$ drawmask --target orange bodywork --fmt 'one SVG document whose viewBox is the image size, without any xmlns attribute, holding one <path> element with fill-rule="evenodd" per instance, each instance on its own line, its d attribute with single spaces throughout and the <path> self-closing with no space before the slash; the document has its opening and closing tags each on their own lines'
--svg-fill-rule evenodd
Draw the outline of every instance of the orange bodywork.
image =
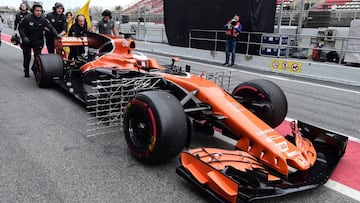
<svg viewBox="0 0 360 203">
<path fill-rule="evenodd" d="M 149 74 L 159 75 L 188 91 L 188 92 L 197 91 L 196 96 L 201 102 L 210 104 L 212 108 L 213 114 L 225 116 L 224 125 L 236 135 L 238 136 L 237 148 L 256 157 L 263 163 L 274 169 L 284 176 L 288 176 L 288 165 L 300 170 L 306 170 L 313 165 L 316 159 L 316 152 L 311 142 L 301 137 L 300 134 L 294 133 L 296 139 L 296 143 L 291 143 L 280 134 L 256 116 L 215 83 L 207 79 L 188 73 L 178 75 L 164 72 L 165 68 L 159 65 L 154 59 L 144 58 L 140 60 L 146 60 L 147 68 L 156 69 L 160 71 L 147 71 L 142 68 L 138 58 L 134 55 L 133 50 L 136 42 L 130 39 L 126 39 L 102 36 L 106 44 L 112 47 L 106 54 L 100 56 L 95 60 L 91 61 L 79 68 L 82 73 L 98 68 L 104 68 L 116 70 L 138 71 Z M 68 37 L 61 40 L 63 46 L 79 45 L 85 43 L 90 45 L 94 43 L 85 38 L 81 40 Z M 101 45 L 98 49 L 101 50 Z"/>
<path fill-rule="evenodd" d="M 111 40 L 111 41 L 116 49 L 114 49 L 109 53 L 100 57 L 96 60 L 90 62 L 81 67 L 80 71 L 84 73 L 84 72 L 101 67 L 116 69 L 120 69 L 137 71 L 141 71 L 141 70 L 137 63 L 138 61 L 133 55 L 132 51 L 135 47 L 135 41 L 128 39 L 115 38 Z M 150 67 L 160 69 L 165 69 L 159 65 L 154 59 L 147 59 L 149 64 L 147 65 Z"/>
<path fill-rule="evenodd" d="M 188 117 L 181 122 L 192 126 L 186 126 L 207 134 L 213 134 L 214 127 L 220 129 L 223 135 L 237 139 L 234 150 L 229 150 L 214 148 L 200 148 L 188 150 L 180 153 L 181 166 L 178 167 L 176 172 L 184 178 L 195 185 L 215 200 L 233 202 L 239 202 L 273 197 L 310 189 L 317 187 L 327 181 L 338 162 L 345 152 L 347 141 L 345 136 L 298 121 L 284 122 L 287 126 L 286 133 L 281 134 L 270 126 L 242 104 L 246 105 L 246 99 L 233 96 L 227 92 L 217 84 L 208 79 L 204 71 L 199 75 L 191 74 L 189 65 L 185 67 L 185 71 L 174 64 L 180 58 L 174 57 L 170 66 L 160 66 L 156 60 L 149 58 L 141 53 L 133 51 L 136 47 L 136 43 L 131 39 L 126 39 L 89 32 L 85 37 L 64 37 L 55 42 L 57 54 L 62 56 L 65 77 L 55 78 L 56 82 L 68 89 L 68 81 L 76 81 L 72 84 L 79 84 L 79 93 L 73 95 L 80 97 L 87 93 L 82 83 L 89 84 L 95 80 L 131 78 L 136 77 L 155 78 L 160 82 L 150 88 L 162 89 L 175 96 L 179 101 Z M 86 46 L 88 52 L 74 58 L 69 61 L 63 47 Z M 182 135 L 190 141 L 191 132 L 187 132 Z M 80 74 L 72 74 L 72 69 L 80 70 Z M 159 102 L 156 98 L 148 97 L 153 102 Z M 152 150 L 156 148 L 151 139 Z M 273 108 L 270 103 L 266 108 Z M 153 128 L 158 126 L 152 122 Z M 201 124 L 195 129 L 197 123 Z M 107 91 L 107 86 L 103 89 Z M 169 114 L 168 116 L 178 116 Z"/>
<path fill-rule="evenodd" d="M 189 91 L 198 90 L 198 93 L 195 95 L 200 101 L 211 104 L 214 114 L 225 115 L 226 119 L 222 122 L 239 137 L 236 147 L 244 151 L 249 153 L 258 158 L 263 162 L 275 169 L 280 173 L 284 175 L 288 175 L 288 164 L 300 170 L 306 170 L 315 163 L 316 156 L 316 152 L 310 141 L 301 138 L 301 136 L 296 136 L 300 143 L 302 143 L 302 149 L 290 142 L 247 109 L 238 102 L 231 96 L 216 84 L 206 79 L 193 75 L 189 74 L 185 77 L 167 74 L 162 74 L 164 78 L 177 84 Z"/>
<path fill-rule="evenodd" d="M 280 178 L 270 174 L 254 156 L 246 152 L 238 150 L 226 150 L 214 148 L 199 148 L 190 150 L 187 152 L 181 153 L 181 164 L 198 180 L 200 184 L 206 185 L 220 195 L 230 202 L 236 202 L 238 194 L 238 183 L 222 173 L 221 171 L 230 166 L 244 173 L 255 170 L 259 173 L 262 173 L 268 182 L 275 182 L 280 180 Z"/>
</svg>

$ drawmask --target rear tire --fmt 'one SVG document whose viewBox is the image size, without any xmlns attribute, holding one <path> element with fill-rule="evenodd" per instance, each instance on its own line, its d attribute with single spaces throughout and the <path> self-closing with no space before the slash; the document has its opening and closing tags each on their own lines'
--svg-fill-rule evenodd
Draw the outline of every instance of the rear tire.
<svg viewBox="0 0 360 203">
<path fill-rule="evenodd" d="M 164 162 L 178 155 L 184 148 L 188 140 L 188 127 L 189 129 L 187 118 L 182 106 L 176 97 L 169 93 L 162 91 L 147 91 L 138 94 L 129 101 L 125 114 L 123 127 L 126 141 L 132 155 L 141 162 L 152 164 Z"/>
<path fill-rule="evenodd" d="M 279 86 L 272 82 L 267 80 L 262 79 L 258 79 L 245 82 L 238 85 L 233 91 L 232 96 L 240 103 L 273 128 L 274 128 L 281 124 L 284 120 L 286 116 L 288 107 L 286 97 L 284 93 Z"/>
<path fill-rule="evenodd" d="M 42 88 L 51 87 L 53 83 L 53 78 L 56 77 L 63 77 L 63 61 L 61 57 L 59 55 L 50 53 L 51 54 L 41 54 L 36 57 L 32 69 L 34 73 L 36 82 L 38 86 Z"/>
</svg>

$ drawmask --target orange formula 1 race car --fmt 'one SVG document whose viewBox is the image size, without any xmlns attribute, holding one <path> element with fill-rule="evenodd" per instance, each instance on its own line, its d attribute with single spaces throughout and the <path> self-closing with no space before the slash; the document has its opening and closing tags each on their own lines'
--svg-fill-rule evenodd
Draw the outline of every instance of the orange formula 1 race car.
<svg viewBox="0 0 360 203">
<path fill-rule="evenodd" d="M 122 117 L 123 128 L 128 147 L 132 155 L 141 162 L 148 163 L 164 162 L 180 154 L 180 165 L 177 169 L 177 173 L 198 187 L 212 198 L 220 202 L 242 202 L 278 196 L 314 188 L 325 183 L 345 152 L 347 141 L 345 136 L 295 120 L 287 123 L 290 131 L 281 135 L 275 128 L 284 122 L 287 112 L 287 101 L 284 93 L 277 85 L 270 81 L 261 79 L 241 83 L 231 92 L 226 91 L 204 75 L 198 76 L 190 73 L 190 67 L 183 68 L 175 65 L 176 58 L 170 66 L 161 66 L 154 60 L 134 51 L 136 43 L 130 39 L 115 38 L 88 32 L 87 37 L 79 38 L 63 37 L 57 46 L 58 54 L 50 54 L 40 55 L 36 58 L 33 69 L 38 87 L 48 87 L 55 83 L 67 90 L 77 98 L 86 103 L 91 87 L 95 86 L 94 81 L 104 81 L 154 76 L 161 78 L 154 89 L 139 91 L 127 100 Z M 184 149 L 189 146 L 192 129 L 209 134 L 214 134 L 214 127 L 225 136 L 238 140 L 233 150 L 212 148 Z M 62 46 L 84 46 L 89 54 L 79 56 L 74 60 L 68 60 L 62 50 Z M 103 92 L 109 91 L 111 87 L 100 86 Z M 90 97 L 98 97 L 100 94 L 94 94 Z M 113 101 L 118 101 L 123 98 L 118 98 Z"/>
</svg>

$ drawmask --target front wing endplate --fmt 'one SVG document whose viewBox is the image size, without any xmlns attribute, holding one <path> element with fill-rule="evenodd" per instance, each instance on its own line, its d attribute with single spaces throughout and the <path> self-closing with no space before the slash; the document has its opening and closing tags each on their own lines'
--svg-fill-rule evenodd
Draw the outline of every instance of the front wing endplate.
<svg viewBox="0 0 360 203">
<path fill-rule="evenodd" d="M 312 189 L 320 186 L 326 183 L 345 151 L 348 137 L 298 121 L 297 124 L 299 129 L 301 129 L 301 136 L 311 141 L 315 148 L 317 153 L 317 157 L 313 166 L 309 169 L 305 171 L 296 170 L 286 176 L 282 175 L 278 173 L 270 167 L 263 164 L 255 157 L 246 152 L 239 150 L 228 150 L 212 148 L 200 148 L 194 149 L 181 153 L 180 158 L 181 165 L 177 169 L 177 173 L 191 183 L 192 183 L 213 199 L 219 202 L 248 202 L 254 200 L 280 196 L 296 192 Z"/>
</svg>

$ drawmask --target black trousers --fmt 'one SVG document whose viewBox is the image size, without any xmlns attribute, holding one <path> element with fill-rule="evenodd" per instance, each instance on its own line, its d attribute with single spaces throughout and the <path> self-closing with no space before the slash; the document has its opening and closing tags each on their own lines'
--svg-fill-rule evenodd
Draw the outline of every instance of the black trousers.
<svg viewBox="0 0 360 203">
<path fill-rule="evenodd" d="M 31 50 L 33 50 L 34 58 L 40 54 L 41 54 L 42 49 L 43 47 L 43 43 L 39 44 L 26 44 L 21 46 L 23 53 L 23 60 L 24 58 L 23 65 L 25 74 L 29 74 L 29 69 L 31 58 Z"/>
<path fill-rule="evenodd" d="M 55 51 L 54 36 L 50 34 L 45 34 L 46 41 L 46 45 L 48 50 L 48 53 L 54 53 Z"/>
</svg>

